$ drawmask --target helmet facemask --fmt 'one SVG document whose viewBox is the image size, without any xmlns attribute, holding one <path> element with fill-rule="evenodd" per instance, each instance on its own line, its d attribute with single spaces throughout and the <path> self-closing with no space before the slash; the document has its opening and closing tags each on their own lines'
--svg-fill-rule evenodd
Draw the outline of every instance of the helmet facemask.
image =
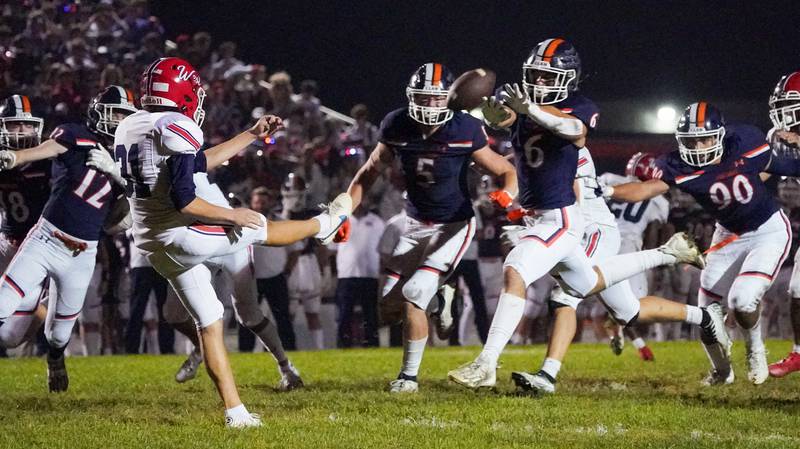
<svg viewBox="0 0 800 449">
<path fill-rule="evenodd" d="M 693 131 L 683 132 L 679 131 L 675 133 L 678 144 L 680 156 L 683 161 L 688 164 L 693 166 L 700 167 L 706 166 L 712 163 L 722 156 L 723 152 L 723 141 L 725 134 L 725 128 L 721 127 L 713 130 L 706 130 L 701 128 Z M 707 147 L 701 148 L 695 148 L 701 139 L 705 139 L 710 137 L 715 138 L 715 142 Z"/>
<path fill-rule="evenodd" d="M 769 102 L 770 108 L 769 116 L 774 128 L 778 130 L 788 130 L 800 124 L 800 93 L 792 91 L 784 94 L 779 97 L 772 97 Z"/>
<path fill-rule="evenodd" d="M 21 150 L 34 147 L 40 145 L 43 125 L 43 119 L 35 117 L 6 117 L 0 119 L 0 147 L 15 150 Z M 28 132 L 20 131 L 24 124 L 28 124 L 32 127 L 32 131 Z"/>
<path fill-rule="evenodd" d="M 573 90 L 577 79 L 577 72 L 573 69 L 561 69 L 553 67 L 548 63 L 540 61 L 535 61 L 532 63 L 523 64 L 523 86 L 532 102 L 538 105 L 545 105 L 554 104 L 565 100 L 568 96 L 570 90 Z M 545 78 L 547 84 L 538 84 L 539 78 Z"/>
<path fill-rule="evenodd" d="M 408 101 L 408 112 L 410 117 L 416 121 L 424 125 L 431 126 L 441 125 L 449 120 L 453 117 L 453 111 L 447 108 L 447 96 L 449 91 L 445 89 L 434 88 L 418 89 L 408 87 L 406 90 Z M 443 106 L 429 106 L 417 104 L 416 99 L 419 96 L 439 97 L 442 101 Z"/>
<path fill-rule="evenodd" d="M 202 87 L 198 87 L 196 94 L 197 94 L 197 107 L 194 112 L 193 116 L 193 120 L 197 123 L 198 127 L 202 126 L 205 116 L 205 111 L 203 108 L 203 104 L 206 94 Z"/>
<path fill-rule="evenodd" d="M 98 119 L 95 127 L 98 132 L 113 139 L 116 128 L 123 119 L 137 111 L 134 107 L 119 104 L 97 103 L 93 106 L 94 113 L 97 114 Z M 120 115 L 125 116 L 120 119 Z"/>
</svg>

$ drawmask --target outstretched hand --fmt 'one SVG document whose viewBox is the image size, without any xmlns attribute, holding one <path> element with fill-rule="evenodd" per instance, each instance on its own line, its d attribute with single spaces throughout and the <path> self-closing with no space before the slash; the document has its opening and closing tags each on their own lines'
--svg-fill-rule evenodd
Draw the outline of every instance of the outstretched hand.
<svg viewBox="0 0 800 449">
<path fill-rule="evenodd" d="M 284 127 L 282 120 L 280 117 L 273 115 L 263 115 L 249 130 L 250 133 L 256 136 L 259 140 L 263 140 L 269 137 Z"/>
</svg>

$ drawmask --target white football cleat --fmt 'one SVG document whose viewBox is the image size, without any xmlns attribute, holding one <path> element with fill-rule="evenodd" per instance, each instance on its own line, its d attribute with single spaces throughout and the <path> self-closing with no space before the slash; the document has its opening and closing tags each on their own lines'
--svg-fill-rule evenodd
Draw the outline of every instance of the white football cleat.
<svg viewBox="0 0 800 449">
<path fill-rule="evenodd" d="M 711 326 L 701 329 L 704 331 L 712 335 L 722 347 L 725 351 L 726 357 L 730 360 L 730 350 L 732 345 L 732 341 L 726 330 L 725 319 L 720 303 L 713 302 L 704 309 L 708 312 L 711 319 Z"/>
<path fill-rule="evenodd" d="M 675 234 L 665 243 L 657 249 L 661 252 L 675 257 L 678 263 L 687 263 L 701 269 L 705 268 L 705 260 L 703 254 L 697 246 L 693 238 L 684 232 L 680 232 Z"/>
<path fill-rule="evenodd" d="M 298 370 L 290 363 L 289 363 L 286 369 L 279 368 L 281 379 L 277 387 L 278 390 L 286 392 L 304 387 L 304 383 Z"/>
<path fill-rule="evenodd" d="M 769 376 L 768 365 L 766 355 L 766 350 L 762 348 L 760 351 L 748 351 L 747 355 L 748 379 L 755 385 L 763 384 Z"/>
<path fill-rule="evenodd" d="M 722 372 L 718 370 L 712 369 L 708 374 L 701 382 L 702 385 L 705 386 L 728 385 L 734 383 L 734 372 L 732 368 L 726 373 Z"/>
<path fill-rule="evenodd" d="M 339 229 L 349 217 L 352 212 L 352 198 L 346 193 L 340 193 L 333 201 L 327 205 L 321 205 L 323 212 L 315 217 L 320 221 L 320 230 L 315 236 L 320 243 L 324 245 L 330 243 L 334 238 Z"/>
<path fill-rule="evenodd" d="M 448 379 L 455 383 L 471 389 L 486 388 L 494 388 L 496 384 L 496 369 L 483 362 L 477 360 L 466 364 L 454 370 L 448 371 Z"/>
<path fill-rule="evenodd" d="M 517 392 L 537 395 L 540 394 L 553 394 L 555 391 L 555 382 L 552 378 L 542 371 L 540 370 L 539 372 L 532 374 L 525 372 L 512 372 L 511 377 L 517 388 Z"/>
<path fill-rule="evenodd" d="M 263 424 L 260 415 L 255 413 L 250 413 L 242 417 L 236 417 L 227 416 L 226 419 L 225 426 L 228 428 L 236 428 L 236 429 L 252 427 L 261 427 Z"/>
<path fill-rule="evenodd" d="M 175 376 L 176 382 L 183 383 L 195 378 L 199 367 L 203 360 L 201 352 L 193 351 L 182 364 Z"/>
<path fill-rule="evenodd" d="M 448 340 L 453 331 L 455 326 L 452 310 L 453 301 L 455 296 L 455 290 L 452 286 L 445 284 L 440 288 L 435 297 L 438 299 L 438 310 L 432 316 L 436 329 L 437 337 L 442 340 Z"/>
<path fill-rule="evenodd" d="M 412 380 L 404 379 L 396 379 L 391 381 L 389 385 L 389 393 L 418 393 L 418 382 Z"/>
</svg>

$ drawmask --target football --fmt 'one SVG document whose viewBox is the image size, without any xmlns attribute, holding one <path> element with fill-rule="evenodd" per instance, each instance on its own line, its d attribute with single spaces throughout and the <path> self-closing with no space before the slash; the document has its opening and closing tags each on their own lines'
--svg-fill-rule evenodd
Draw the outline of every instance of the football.
<svg viewBox="0 0 800 449">
<path fill-rule="evenodd" d="M 496 80 L 496 74 L 491 70 L 483 68 L 477 68 L 466 72 L 459 76 L 454 82 L 448 96 L 448 107 L 453 110 L 471 110 L 480 106 L 483 97 L 490 96 L 493 94 Z"/>
</svg>

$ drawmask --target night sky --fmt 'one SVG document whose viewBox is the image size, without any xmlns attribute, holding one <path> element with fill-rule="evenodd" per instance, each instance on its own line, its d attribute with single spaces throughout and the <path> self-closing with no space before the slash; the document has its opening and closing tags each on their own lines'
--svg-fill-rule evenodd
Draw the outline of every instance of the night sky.
<svg viewBox="0 0 800 449">
<path fill-rule="evenodd" d="M 170 37 L 186 32 L 209 30 L 217 43 L 227 39 L 238 43 L 242 60 L 264 64 L 271 71 L 284 69 L 293 75 L 296 87 L 303 78 L 316 79 L 320 84 L 323 103 L 345 113 L 356 101 L 368 103 L 377 117 L 404 103 L 404 86 L 414 68 L 433 59 L 444 63 L 457 73 L 480 65 L 497 71 L 499 81 L 519 81 L 522 62 L 536 43 L 548 37 L 564 37 L 577 47 L 584 65 L 583 93 L 601 104 L 614 102 L 633 105 L 655 105 L 666 101 L 681 106 L 700 98 L 721 104 L 736 103 L 736 119 L 756 121 L 766 126 L 767 99 L 780 75 L 800 69 L 800 1 L 769 2 L 745 1 L 530 1 L 520 2 L 427 1 L 381 1 L 359 2 L 291 0 L 282 2 L 217 1 L 152 1 L 152 11 L 162 19 Z M 613 107 L 614 115 L 624 114 L 625 107 Z"/>
</svg>

